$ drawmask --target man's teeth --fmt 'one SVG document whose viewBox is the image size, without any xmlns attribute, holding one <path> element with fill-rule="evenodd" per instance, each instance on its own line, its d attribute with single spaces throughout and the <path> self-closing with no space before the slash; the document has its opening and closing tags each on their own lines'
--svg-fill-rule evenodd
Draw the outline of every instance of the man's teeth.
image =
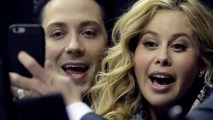
<svg viewBox="0 0 213 120">
<path fill-rule="evenodd" d="M 63 65 L 62 68 L 64 71 L 71 71 L 69 70 L 73 71 L 77 71 L 84 72 L 88 70 L 90 68 L 88 66 L 81 64 L 75 64 L 77 65 L 73 64 L 65 64 L 67 65 Z"/>
<path fill-rule="evenodd" d="M 70 68 L 74 68 L 78 67 L 81 68 L 86 68 L 86 66 L 82 65 L 66 65 L 63 67 L 67 69 Z"/>
</svg>

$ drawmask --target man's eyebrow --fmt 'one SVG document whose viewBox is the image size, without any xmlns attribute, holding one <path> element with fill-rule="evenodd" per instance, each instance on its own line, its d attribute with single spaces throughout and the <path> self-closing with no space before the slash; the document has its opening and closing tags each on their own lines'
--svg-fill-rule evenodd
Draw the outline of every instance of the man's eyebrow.
<svg viewBox="0 0 213 120">
<path fill-rule="evenodd" d="M 92 21 L 84 21 L 80 23 L 80 27 L 92 26 L 96 26 L 96 27 L 100 28 L 100 24 L 96 23 L 98 22 Z"/>
<path fill-rule="evenodd" d="M 52 23 L 47 26 L 47 30 L 53 27 L 66 27 L 66 25 L 65 24 L 60 22 L 55 22 L 57 23 Z"/>
<path fill-rule="evenodd" d="M 99 25 L 96 21 L 82 21 L 84 22 L 80 22 L 79 27 L 82 28 L 88 26 L 94 26 L 98 28 L 99 29 L 101 29 L 100 23 Z M 53 27 L 58 27 L 65 28 L 66 26 L 64 23 L 60 22 L 53 22 L 55 23 L 51 23 L 47 26 L 47 30 L 52 28 Z"/>
</svg>

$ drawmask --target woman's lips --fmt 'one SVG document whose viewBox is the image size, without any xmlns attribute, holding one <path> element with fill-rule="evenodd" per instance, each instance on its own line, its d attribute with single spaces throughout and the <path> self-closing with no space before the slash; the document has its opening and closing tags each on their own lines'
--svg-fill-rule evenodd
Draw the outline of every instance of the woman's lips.
<svg viewBox="0 0 213 120">
<path fill-rule="evenodd" d="M 151 85 L 151 87 L 154 91 L 159 92 L 164 92 L 168 91 L 171 87 L 173 82 L 174 83 L 175 81 L 175 77 L 170 74 L 166 72 L 154 72 L 150 74 L 149 77 Z"/>
</svg>

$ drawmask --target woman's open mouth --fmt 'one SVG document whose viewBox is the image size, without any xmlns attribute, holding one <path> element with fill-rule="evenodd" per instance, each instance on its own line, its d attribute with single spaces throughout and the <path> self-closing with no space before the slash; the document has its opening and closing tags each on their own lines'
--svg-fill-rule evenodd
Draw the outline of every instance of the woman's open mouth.
<svg viewBox="0 0 213 120">
<path fill-rule="evenodd" d="M 175 80 L 174 76 L 171 75 L 167 73 L 155 73 L 157 72 L 153 73 L 149 75 L 149 79 L 151 80 L 153 89 L 159 91 L 163 91 L 167 89 L 168 89 L 168 88 L 171 84 L 175 82 Z"/>
</svg>

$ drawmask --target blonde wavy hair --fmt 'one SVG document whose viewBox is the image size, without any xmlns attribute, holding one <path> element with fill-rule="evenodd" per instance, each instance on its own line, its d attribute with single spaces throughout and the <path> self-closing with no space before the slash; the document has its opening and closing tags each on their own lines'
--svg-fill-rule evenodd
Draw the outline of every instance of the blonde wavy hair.
<svg viewBox="0 0 213 120">
<path fill-rule="evenodd" d="M 181 12 L 185 17 L 192 25 L 194 34 L 198 39 L 199 48 L 201 53 L 201 60 L 205 67 L 205 82 L 211 86 L 211 79 L 213 63 L 213 15 L 208 8 L 203 5 L 197 0 L 138 0 L 130 9 L 119 18 L 114 27 L 112 33 L 112 38 L 116 45 L 108 50 L 107 55 L 103 60 L 101 65 L 102 69 L 98 74 L 96 78 L 96 84 L 91 88 L 90 93 L 92 100 L 92 107 L 96 113 L 108 119 L 113 120 L 126 120 L 131 118 L 131 116 L 136 110 L 141 103 L 142 95 L 135 80 L 133 69 L 134 64 L 133 59 L 134 52 L 137 44 L 138 44 L 138 38 L 145 29 L 152 19 L 158 10 L 177 10 Z"/>
</svg>

